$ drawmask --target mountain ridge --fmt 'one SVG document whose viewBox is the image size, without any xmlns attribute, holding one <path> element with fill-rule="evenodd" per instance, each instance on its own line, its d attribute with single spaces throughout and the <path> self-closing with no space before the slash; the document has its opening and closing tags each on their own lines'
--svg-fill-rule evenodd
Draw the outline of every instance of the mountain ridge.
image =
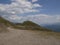
<svg viewBox="0 0 60 45">
<path fill-rule="evenodd" d="M 5 18 L 0 17 L 0 24 L 3 24 L 3 28 L 5 24 L 6 27 L 10 27 L 18 29 L 29 30 L 34 30 L 47 31 L 53 31 L 51 30 L 50 30 L 46 28 L 42 27 L 39 25 L 31 21 L 25 21 L 22 23 L 17 24 L 19 23 L 13 23 L 9 21 L 4 19 Z"/>
</svg>

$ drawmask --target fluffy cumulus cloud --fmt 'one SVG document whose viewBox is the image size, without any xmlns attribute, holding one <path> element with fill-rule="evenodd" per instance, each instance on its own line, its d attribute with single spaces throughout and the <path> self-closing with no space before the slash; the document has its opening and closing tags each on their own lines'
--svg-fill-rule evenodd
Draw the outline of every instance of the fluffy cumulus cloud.
<svg viewBox="0 0 60 45">
<path fill-rule="evenodd" d="M 34 4 L 31 2 L 27 0 L 12 0 L 12 3 L 10 4 L 0 4 L 0 14 L 1 12 L 7 14 L 5 13 L 10 14 L 16 14 L 14 15 L 19 14 L 20 14 L 32 12 L 36 12 L 40 11 L 34 8 L 41 7 L 42 7 L 42 6 L 36 3 Z M 3 14 L 2 13 L 2 15 L 3 15 Z"/>
</svg>

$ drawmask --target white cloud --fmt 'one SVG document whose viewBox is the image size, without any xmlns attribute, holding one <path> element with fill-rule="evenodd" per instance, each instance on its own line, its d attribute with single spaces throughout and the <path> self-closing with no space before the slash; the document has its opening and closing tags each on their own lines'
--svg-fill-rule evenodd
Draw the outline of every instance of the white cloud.
<svg viewBox="0 0 60 45">
<path fill-rule="evenodd" d="M 11 20 L 20 20 L 22 18 L 16 15 L 12 15 L 8 18 Z"/>
<path fill-rule="evenodd" d="M 38 24 L 51 24 L 60 22 L 60 17 L 59 19 L 60 16 L 58 15 L 49 15 L 43 14 L 39 14 L 37 15 L 29 15 L 25 17 L 26 16 L 19 16 L 15 15 L 9 16 L 9 20 L 20 22 L 22 22 L 28 20 L 32 21 Z"/>
<path fill-rule="evenodd" d="M 39 0 L 37 0 L 32 0 L 32 2 L 35 2 Z"/>
<path fill-rule="evenodd" d="M 35 22 L 39 24 L 51 24 L 60 22 L 60 18 L 57 17 L 60 17 L 59 15 L 51 15 L 41 14 L 37 14 L 39 15 L 34 15 L 30 16 L 32 15 L 28 16 L 28 20 L 34 21 Z M 58 18 L 58 19 L 57 20 L 57 18 Z"/>
<path fill-rule="evenodd" d="M 27 0 L 13 0 L 11 4 L 0 4 L 0 12 L 4 12 L 5 14 L 5 12 L 11 14 L 9 13 L 17 15 L 15 14 L 20 14 L 23 13 L 21 14 L 25 13 L 32 12 L 36 12 L 40 11 L 34 8 L 41 7 L 41 5 L 36 3 L 37 4 L 34 4 L 30 2 Z M 2 15 L 3 15 L 3 14 L 2 13 Z"/>
<path fill-rule="evenodd" d="M 42 5 L 36 4 L 34 4 L 33 7 L 42 7 Z"/>
</svg>

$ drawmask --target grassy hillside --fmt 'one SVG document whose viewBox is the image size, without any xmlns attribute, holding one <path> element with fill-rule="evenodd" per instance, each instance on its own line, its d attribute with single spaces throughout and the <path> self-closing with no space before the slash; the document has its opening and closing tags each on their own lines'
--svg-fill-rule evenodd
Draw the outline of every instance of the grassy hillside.
<svg viewBox="0 0 60 45">
<path fill-rule="evenodd" d="M 0 23 L 2 23 L 6 26 L 10 26 L 14 24 L 13 23 L 9 21 L 4 19 L 5 18 L 0 17 Z"/>
</svg>

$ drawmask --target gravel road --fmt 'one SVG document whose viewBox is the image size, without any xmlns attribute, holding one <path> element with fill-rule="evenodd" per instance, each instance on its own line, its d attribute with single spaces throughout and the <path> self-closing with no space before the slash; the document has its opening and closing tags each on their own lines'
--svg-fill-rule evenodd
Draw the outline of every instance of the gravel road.
<svg viewBox="0 0 60 45">
<path fill-rule="evenodd" d="M 51 36 L 48 38 L 44 38 L 42 35 L 41 37 L 41 33 L 39 36 L 38 32 L 34 31 L 36 32 L 27 30 L 21 30 L 9 29 L 9 32 L 5 33 L 0 33 L 0 45 L 60 45 L 60 39 L 55 39 L 57 38 Z"/>
</svg>

